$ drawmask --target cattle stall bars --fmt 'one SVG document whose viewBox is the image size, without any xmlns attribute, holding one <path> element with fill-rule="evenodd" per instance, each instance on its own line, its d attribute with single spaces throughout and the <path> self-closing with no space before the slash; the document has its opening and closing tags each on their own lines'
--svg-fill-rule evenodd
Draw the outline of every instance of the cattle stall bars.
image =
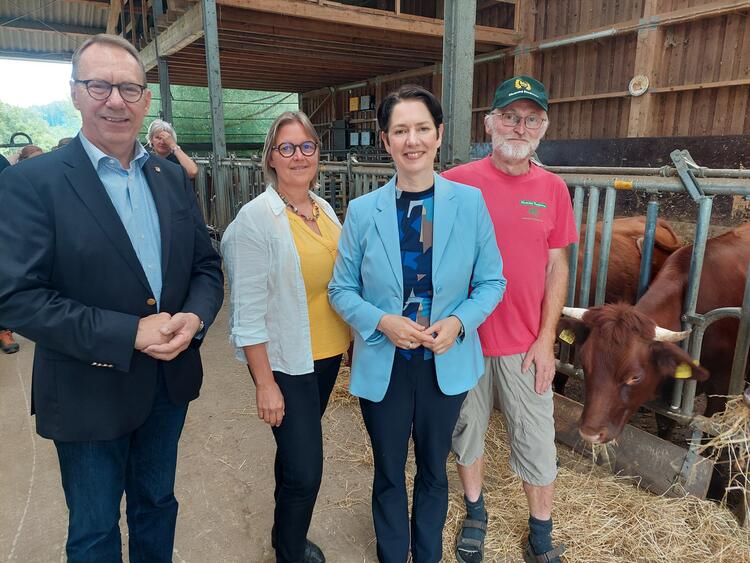
<svg viewBox="0 0 750 563">
<path fill-rule="evenodd" d="M 694 361 L 700 359 L 705 331 L 714 323 L 727 318 L 739 319 L 740 324 L 735 344 L 727 394 L 739 395 L 744 387 L 750 332 L 750 270 L 745 277 L 744 299 L 736 306 L 719 308 L 699 314 L 696 310 L 714 196 L 741 196 L 750 201 L 750 170 L 709 169 L 697 166 L 686 151 L 674 151 L 671 155 L 674 165 L 660 168 L 548 167 L 562 177 L 573 191 L 574 214 L 579 232 L 585 227 L 585 237 L 573 246 L 570 259 L 569 288 L 566 303 L 567 307 L 587 308 L 591 303 L 592 276 L 596 275 L 593 306 L 604 305 L 616 197 L 619 191 L 627 190 L 641 193 L 649 198 L 638 282 L 637 298 L 644 294 L 649 280 L 659 211 L 659 194 L 687 192 L 697 205 L 694 242 L 690 258 L 690 267 L 681 310 L 682 330 L 690 330 L 690 337 L 683 342 L 683 346 Z M 669 404 L 650 403 L 646 406 L 655 412 L 693 430 L 691 445 L 675 476 L 677 481 L 686 482 L 698 458 L 696 452 L 703 433 L 711 433 L 712 425 L 706 417 L 695 415 L 696 380 L 676 380 Z M 580 378 L 586 376 L 577 362 L 570 359 L 570 346 L 561 342 L 557 371 Z M 605 198 L 599 246 L 598 267 L 594 270 L 596 227 L 602 190 Z M 583 218 L 586 193 L 588 197 L 585 224 Z"/>
<path fill-rule="evenodd" d="M 693 330 L 687 348 L 693 358 L 699 358 L 703 335 L 710 324 L 727 316 L 743 319 L 743 328 L 738 337 L 730 390 L 742 389 L 742 372 L 746 363 L 742 351 L 747 349 L 750 305 L 696 314 L 695 307 L 714 196 L 740 196 L 750 199 L 750 170 L 710 169 L 692 166 L 685 174 L 680 172 L 681 162 L 691 162 L 681 151 L 674 155 L 674 166 L 655 168 L 546 167 L 561 176 L 571 190 L 576 224 L 580 233 L 583 226 L 587 234 L 572 246 L 569 288 L 566 305 L 584 307 L 605 303 L 613 226 L 617 222 L 615 214 L 618 192 L 631 191 L 649 198 L 645 226 L 641 228 L 643 239 L 637 294 L 632 299 L 642 296 L 649 282 L 659 224 L 660 195 L 675 193 L 692 194 L 698 202 L 695 242 L 686 297 L 682 309 L 683 322 Z M 229 158 L 221 159 L 197 159 L 200 171 L 196 181 L 199 203 L 209 225 L 220 235 L 242 206 L 265 189 L 259 158 Z M 329 202 L 343 220 L 349 201 L 384 185 L 394 172 L 392 165 L 384 163 L 360 163 L 351 153 L 345 161 L 321 160 L 316 192 Z M 686 385 L 678 385 L 670 405 L 649 404 L 649 408 L 685 426 L 692 426 L 697 438 L 711 426 L 704 417 L 694 417 L 695 386 L 692 380 Z M 558 371 L 583 378 L 583 370 L 568 358 L 568 346 L 561 346 Z M 228 179 L 224 195 L 212 191 L 211 177 L 218 173 L 225 174 Z M 694 464 L 692 454 L 678 472 L 684 481 Z M 602 226 L 597 239 L 600 200 L 603 200 Z M 665 492 L 669 485 L 662 484 L 651 487 L 657 493 Z M 691 490 L 698 496 L 705 495 L 705 491 L 698 487 Z M 599 243 L 599 253 L 594 252 Z"/>
</svg>

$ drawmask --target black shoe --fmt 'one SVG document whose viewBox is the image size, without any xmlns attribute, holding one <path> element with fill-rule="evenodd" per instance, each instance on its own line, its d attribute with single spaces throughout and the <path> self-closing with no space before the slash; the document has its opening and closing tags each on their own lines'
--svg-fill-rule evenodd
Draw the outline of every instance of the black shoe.
<svg viewBox="0 0 750 563">
<path fill-rule="evenodd" d="M 306 542 L 304 557 L 304 563 L 325 563 L 326 559 L 321 549 L 315 544 L 308 539 Z"/>
<path fill-rule="evenodd" d="M 315 544 L 309 540 L 306 540 L 305 550 L 303 559 L 305 563 L 325 563 L 326 559 L 320 548 Z M 276 549 L 276 529 L 274 524 L 271 531 L 271 543 L 274 550 Z"/>
</svg>

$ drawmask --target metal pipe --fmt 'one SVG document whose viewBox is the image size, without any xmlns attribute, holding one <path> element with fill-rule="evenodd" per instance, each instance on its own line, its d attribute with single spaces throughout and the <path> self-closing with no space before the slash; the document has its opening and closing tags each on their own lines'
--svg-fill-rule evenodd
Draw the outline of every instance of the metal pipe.
<svg viewBox="0 0 750 563">
<path fill-rule="evenodd" d="M 556 174 L 574 174 L 626 176 L 646 176 L 677 177 L 677 172 L 674 166 L 665 166 L 658 168 L 653 168 L 637 167 L 633 168 L 625 167 L 593 167 L 571 166 L 544 166 L 545 169 Z M 694 176 L 702 178 L 750 178 L 750 170 L 746 169 L 713 169 L 700 167 L 693 170 Z"/>
<path fill-rule="evenodd" d="M 584 197 L 584 190 L 580 187 L 575 187 L 573 201 L 573 208 L 576 227 L 576 231 L 578 236 L 576 241 L 572 246 L 569 258 L 569 283 L 566 301 L 567 306 L 574 306 L 578 264 L 578 258 L 580 243 L 580 236 Z"/>
<path fill-rule="evenodd" d="M 687 285 L 683 309 L 684 315 L 683 330 L 690 328 L 692 324 L 689 318 L 695 315 L 701 281 L 706 242 L 708 238 L 708 230 L 710 225 L 713 197 L 702 196 L 698 200 L 699 207 Z M 672 408 L 675 408 L 677 388 L 683 393 L 680 403 L 680 409 L 683 414 L 689 415 L 693 413 L 695 392 L 697 383 L 695 379 L 676 382 L 673 395 Z M 688 351 L 694 360 L 698 360 L 700 356 L 700 348 L 691 346 Z M 686 342 L 684 346 L 688 346 L 691 342 Z"/>
<path fill-rule="evenodd" d="M 590 188 L 587 210 L 586 239 L 584 245 L 584 255 L 581 282 L 579 301 L 579 307 L 589 307 L 591 275 L 592 271 L 594 246 L 595 242 L 599 200 L 599 188 Z"/>
<path fill-rule="evenodd" d="M 604 188 L 611 187 L 618 189 L 641 191 L 685 192 L 686 190 L 680 178 L 649 176 L 628 176 L 618 177 L 603 175 L 569 174 L 557 174 L 564 180 L 568 186 L 579 186 L 587 188 Z M 747 179 L 737 178 L 706 178 L 701 180 L 701 185 L 706 195 L 728 194 L 733 195 L 750 195 L 750 183 Z"/>
<path fill-rule="evenodd" d="M 606 191 L 603 215 L 603 224 L 601 237 L 594 305 L 597 306 L 604 304 L 605 297 L 609 258 L 616 200 L 616 190 L 609 188 Z"/>
<path fill-rule="evenodd" d="M 737 395 L 743 392 L 745 385 L 745 375 L 748 359 L 748 353 L 750 346 L 750 265 L 749 263 L 741 316 L 739 326 L 736 346 L 732 365 L 728 395 Z"/>
<path fill-rule="evenodd" d="M 650 282 L 655 236 L 655 232 L 658 221 L 658 217 L 659 203 L 658 198 L 654 195 L 647 205 L 646 223 L 640 268 L 639 279 L 637 293 L 637 301 L 644 294 Z"/>
</svg>

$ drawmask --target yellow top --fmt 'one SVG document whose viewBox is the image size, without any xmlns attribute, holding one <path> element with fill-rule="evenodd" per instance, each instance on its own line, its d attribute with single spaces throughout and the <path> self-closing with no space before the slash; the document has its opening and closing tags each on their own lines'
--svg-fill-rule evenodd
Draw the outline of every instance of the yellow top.
<svg viewBox="0 0 750 563">
<path fill-rule="evenodd" d="M 287 209 L 292 234 L 300 260 L 302 275 L 305 287 L 310 325 L 313 360 L 332 357 L 345 352 L 348 348 L 350 340 L 350 332 L 348 326 L 331 307 L 328 297 L 327 288 L 333 273 L 333 268 L 336 257 L 340 229 L 322 210 L 316 223 L 322 235 L 316 233 L 297 215 L 291 210 Z"/>
</svg>

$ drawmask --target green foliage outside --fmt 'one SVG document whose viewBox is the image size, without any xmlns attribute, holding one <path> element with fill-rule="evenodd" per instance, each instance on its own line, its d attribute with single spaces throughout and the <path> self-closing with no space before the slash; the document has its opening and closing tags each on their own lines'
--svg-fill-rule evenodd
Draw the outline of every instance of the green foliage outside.
<svg viewBox="0 0 750 563">
<path fill-rule="evenodd" d="M 222 93 L 225 129 L 227 143 L 262 143 L 273 120 L 283 111 L 294 111 L 298 109 L 298 99 L 296 94 L 291 93 L 224 89 Z M 204 87 L 171 86 L 173 122 L 180 144 L 195 143 L 211 143 L 211 112 L 208 89 Z M 149 84 L 152 94 L 151 107 L 142 132 L 143 139 L 149 124 L 154 118 L 159 117 L 161 103 L 158 84 Z M 229 151 L 246 155 L 248 151 Z"/>
<path fill-rule="evenodd" d="M 226 137 L 228 143 L 262 143 L 272 121 L 282 112 L 298 109 L 297 95 L 288 93 L 249 91 L 224 89 L 223 95 Z M 61 138 L 74 136 L 80 128 L 80 115 L 69 100 L 53 102 L 42 106 L 16 107 L 0 102 L 0 143 L 9 143 L 11 135 L 16 132 L 23 132 L 30 136 L 33 143 L 48 151 L 57 144 Z M 192 143 L 211 143 L 211 113 L 207 87 L 172 86 L 172 99 L 173 123 L 181 145 Z M 145 143 L 145 136 L 148 125 L 160 112 L 159 84 L 149 84 L 153 96 L 150 110 L 140 135 L 141 140 Z M 19 148 L 0 148 L 0 153 L 7 155 L 17 152 Z M 248 151 L 234 151 L 244 155 Z"/>
<path fill-rule="evenodd" d="M 0 102 L 0 143 L 5 144 L 10 142 L 11 135 L 17 132 L 23 132 L 30 136 L 33 143 L 39 146 L 46 151 L 57 145 L 60 138 L 74 136 L 80 127 L 80 115 L 69 100 L 52 102 L 43 106 L 32 106 L 27 108 L 17 107 Z M 0 153 L 7 155 L 17 152 L 19 148 L 2 148 Z M 17 138 L 15 142 L 25 142 L 25 138 Z"/>
</svg>

